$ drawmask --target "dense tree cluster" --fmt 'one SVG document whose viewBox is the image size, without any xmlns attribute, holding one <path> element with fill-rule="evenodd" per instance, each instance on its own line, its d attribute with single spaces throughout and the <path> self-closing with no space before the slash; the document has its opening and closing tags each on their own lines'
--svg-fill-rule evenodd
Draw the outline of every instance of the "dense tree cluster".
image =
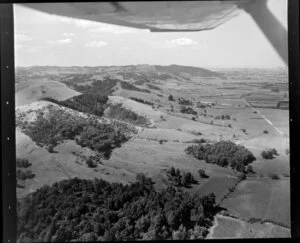
<svg viewBox="0 0 300 243">
<path fill-rule="evenodd" d="M 28 159 L 22 158 L 16 158 L 16 167 L 21 168 L 27 168 L 31 166 L 31 163 L 29 163 Z"/>
<path fill-rule="evenodd" d="M 246 166 L 251 163 L 256 159 L 252 153 L 247 149 L 241 145 L 237 145 L 230 141 L 221 141 L 213 144 L 199 144 L 190 146 L 185 150 L 187 154 L 191 154 L 196 158 L 200 160 L 204 160 L 208 163 L 212 163 L 224 167 L 228 166 L 238 171 L 244 171 Z"/>
<path fill-rule="evenodd" d="M 190 99 L 180 98 L 179 97 L 178 102 L 181 106 L 182 105 L 192 106 L 193 104 L 191 100 Z"/>
<path fill-rule="evenodd" d="M 60 101 L 60 104 L 67 107 L 78 111 L 96 115 L 98 116 L 102 116 L 106 106 L 105 106 L 108 100 L 108 98 L 109 97 L 91 93 L 85 93 L 78 96 L 76 96 L 64 101 Z"/>
<path fill-rule="evenodd" d="M 83 147 L 87 147 L 93 150 L 100 152 L 102 152 L 106 158 L 109 158 L 112 150 L 116 147 L 120 147 L 121 144 L 127 140 L 126 136 L 119 130 L 115 130 L 111 125 L 99 123 L 95 123 L 87 126 L 84 126 L 81 131 L 78 138 L 75 139 L 76 143 Z"/>
<path fill-rule="evenodd" d="M 197 112 L 190 107 L 188 107 L 182 106 L 180 110 L 181 113 L 192 114 L 193 115 L 197 115 Z"/>
<path fill-rule="evenodd" d="M 94 155 L 90 155 L 89 157 L 87 157 L 86 161 L 85 161 L 88 167 L 93 168 L 97 167 L 98 164 L 103 164 L 101 160 L 102 159 L 100 155 L 98 154 Z"/>
<path fill-rule="evenodd" d="M 103 153 L 105 156 L 109 156 L 113 148 L 120 146 L 124 142 L 128 140 L 122 131 L 112 124 L 101 123 L 96 119 L 92 117 L 86 118 L 78 116 L 73 116 L 62 110 L 52 109 L 49 106 L 50 112 L 46 115 L 42 112 L 39 113 L 36 120 L 32 122 L 19 124 L 25 134 L 29 136 L 40 146 L 46 146 L 50 152 L 53 152 L 53 148 L 62 141 L 68 139 L 77 141 L 75 142 L 82 146 L 86 146 L 93 150 Z"/>
<path fill-rule="evenodd" d="M 86 163 L 88 167 L 93 168 L 97 167 L 97 162 L 96 164 L 92 158 L 87 158 Z"/>
<path fill-rule="evenodd" d="M 128 122 L 132 124 L 142 126 L 146 126 L 149 124 L 149 120 L 146 117 L 139 115 L 132 111 L 126 108 L 121 104 L 117 104 L 115 105 L 111 105 L 107 111 L 106 115 L 110 118 L 112 118 L 123 121 Z"/>
<path fill-rule="evenodd" d="M 68 108 L 87 113 L 99 116 L 102 116 L 107 105 L 106 104 L 108 100 L 108 98 L 109 97 L 91 93 L 85 93 L 78 96 L 73 97 L 69 99 L 61 101 L 58 101 L 54 99 L 46 97 L 47 98 L 43 98 L 40 100 L 44 100 L 49 101 Z"/>
<path fill-rule="evenodd" d="M 110 183 L 100 179 L 86 180 L 75 178 L 54 183 L 51 187 L 46 185 L 19 201 L 17 205 L 17 213 L 18 219 L 17 232 L 18 242 L 31 242 L 35 241 L 46 242 L 81 241 L 146 240 L 181 239 L 203 239 L 208 232 L 207 228 L 212 225 L 213 216 L 216 212 L 215 201 L 215 195 L 212 193 L 201 198 L 198 194 L 192 194 L 170 187 L 160 192 L 155 190 L 151 179 L 139 174 L 135 183 L 125 186 L 118 183 Z"/>
<path fill-rule="evenodd" d="M 153 106 L 154 104 L 154 103 L 147 101 L 144 100 L 139 98 L 133 97 L 131 97 L 129 98 L 140 103 L 147 104 Z"/>
<path fill-rule="evenodd" d="M 173 186 L 179 187 L 183 186 L 184 187 L 188 187 L 192 184 L 193 184 L 197 183 L 194 178 L 192 174 L 189 172 L 181 172 L 178 168 L 176 169 L 173 167 L 172 167 L 168 170 L 167 171 L 167 177 L 168 175 L 169 184 Z"/>
<path fill-rule="evenodd" d="M 275 148 L 268 150 L 264 151 L 263 150 L 261 154 L 262 158 L 267 159 L 273 159 L 275 155 L 276 156 L 277 156 L 279 155 L 276 149 Z"/>
</svg>

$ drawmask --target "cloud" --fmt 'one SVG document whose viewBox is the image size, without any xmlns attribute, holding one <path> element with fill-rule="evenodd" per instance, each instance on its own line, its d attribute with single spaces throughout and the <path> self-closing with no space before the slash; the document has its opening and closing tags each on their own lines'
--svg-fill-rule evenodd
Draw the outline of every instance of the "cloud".
<svg viewBox="0 0 300 243">
<path fill-rule="evenodd" d="M 98 23 L 93 21 L 85 20 L 79 20 L 75 19 L 74 22 L 74 24 L 78 26 L 79 27 L 84 28 L 88 28 L 97 26 Z"/>
<path fill-rule="evenodd" d="M 76 20 L 74 19 L 69 17 L 65 17 L 57 16 L 57 20 L 61 21 L 62 22 L 70 24 L 74 22 Z"/>
<path fill-rule="evenodd" d="M 198 42 L 195 41 L 191 39 L 185 38 L 179 38 L 177 39 L 165 41 L 165 44 L 170 47 L 186 46 L 197 45 L 198 45 Z"/>
<path fill-rule="evenodd" d="M 92 42 L 88 42 L 84 45 L 87 47 L 94 47 L 98 48 L 103 47 L 107 45 L 107 43 L 103 41 L 90 41 Z"/>
<path fill-rule="evenodd" d="M 93 21 L 89 20 L 81 19 L 77 19 L 69 17 L 62 17 L 61 16 L 57 17 L 58 20 L 64 23 L 71 24 L 73 24 L 77 26 L 77 27 L 84 28 L 88 28 L 97 26 L 98 22 Z"/>
<path fill-rule="evenodd" d="M 122 34 L 129 34 L 136 33 L 139 31 L 134 28 L 125 27 L 108 24 L 98 23 L 97 28 L 90 29 L 89 32 L 92 33 L 105 33 Z"/>
<path fill-rule="evenodd" d="M 126 27 L 115 25 L 98 22 L 90 20 L 78 19 L 71 18 L 65 17 L 58 17 L 59 20 L 65 23 L 72 24 L 76 25 L 76 26 L 81 28 L 86 29 L 91 33 L 104 33 L 123 34 L 138 33 L 138 30 L 134 28 Z"/>
<path fill-rule="evenodd" d="M 67 32 L 61 34 L 65 37 L 71 37 L 75 35 L 74 33 L 65 33 Z"/>
<path fill-rule="evenodd" d="M 31 36 L 23 34 L 16 34 L 15 37 L 16 42 L 24 42 L 29 41 L 33 39 Z"/>
<path fill-rule="evenodd" d="M 47 43 L 54 45 L 61 45 L 68 44 L 72 42 L 72 39 L 68 38 L 67 39 L 53 40 L 48 41 Z"/>
</svg>

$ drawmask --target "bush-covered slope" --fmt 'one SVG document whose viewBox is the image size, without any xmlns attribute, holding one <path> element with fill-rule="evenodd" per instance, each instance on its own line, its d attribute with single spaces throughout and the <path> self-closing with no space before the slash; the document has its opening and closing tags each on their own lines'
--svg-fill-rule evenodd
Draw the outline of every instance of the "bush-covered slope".
<svg viewBox="0 0 300 243">
<path fill-rule="evenodd" d="M 80 95 L 79 95 L 66 100 L 60 101 L 50 98 L 43 98 L 40 100 L 50 101 L 50 102 L 64 106 L 68 108 L 87 113 L 99 116 L 102 116 L 105 109 L 107 107 L 106 104 L 108 100 L 108 97 L 97 94 L 91 93 L 85 93 Z"/>
<path fill-rule="evenodd" d="M 122 104 L 111 104 L 108 109 L 106 113 L 106 116 L 110 118 L 116 119 L 118 120 L 127 122 L 132 124 L 141 126 L 145 126 L 149 125 L 150 122 L 149 121 L 146 117 L 139 115 L 132 111 L 122 106 Z"/>
<path fill-rule="evenodd" d="M 40 146 L 44 146 L 51 152 L 53 152 L 53 148 L 62 141 L 68 139 L 75 140 L 77 144 L 88 147 L 93 150 L 103 153 L 108 158 L 113 149 L 119 146 L 129 138 L 128 133 L 136 132 L 134 128 L 126 124 L 118 122 L 108 123 L 101 122 L 97 117 L 91 116 L 83 116 L 69 109 L 57 107 L 53 105 L 49 105 L 45 110 L 30 111 L 36 114 L 36 119 L 29 122 L 24 119 L 28 114 L 17 112 L 17 124 L 22 130 L 28 136 Z"/>
</svg>

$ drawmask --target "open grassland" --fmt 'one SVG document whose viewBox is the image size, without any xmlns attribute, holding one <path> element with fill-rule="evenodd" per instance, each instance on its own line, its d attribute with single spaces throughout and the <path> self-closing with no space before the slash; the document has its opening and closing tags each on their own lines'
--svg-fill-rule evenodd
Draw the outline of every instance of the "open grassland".
<svg viewBox="0 0 300 243">
<path fill-rule="evenodd" d="M 203 161 L 197 160 L 185 154 L 184 150 L 188 145 L 176 142 L 167 142 L 160 144 L 156 141 L 148 141 L 144 139 L 136 138 L 136 139 L 126 143 L 122 148 L 115 149 L 111 157 L 108 161 L 103 161 L 104 165 L 113 167 L 114 168 L 122 168 L 133 173 L 143 173 L 154 178 L 157 188 L 162 188 L 167 186 L 167 181 L 166 170 L 170 169 L 172 166 L 186 172 L 191 172 L 198 184 L 192 186 L 191 190 L 199 193 L 205 195 L 211 192 L 215 193 L 218 200 L 224 196 L 237 180 L 236 175 L 233 171 L 212 164 L 208 164 Z M 207 179 L 200 178 L 197 172 L 199 168 L 204 169 L 209 178 Z"/>
<path fill-rule="evenodd" d="M 134 181 L 135 175 L 133 175 L 127 171 L 121 169 L 117 172 L 112 168 L 106 167 L 100 164 L 94 169 L 90 168 L 86 165 L 86 161 L 89 156 L 95 155 L 95 152 L 87 148 L 82 148 L 73 141 L 66 141 L 62 143 L 55 148 L 55 153 L 50 153 L 45 149 L 38 146 L 27 136 L 18 129 L 16 130 L 17 143 L 17 148 L 16 153 L 17 157 L 25 158 L 29 160 L 32 165 L 30 168 L 35 175 L 33 179 L 24 181 L 26 182 L 21 184 L 25 188 L 17 188 L 17 196 L 22 197 L 36 190 L 44 185 L 51 185 L 56 182 L 64 179 L 68 179 L 76 177 L 85 179 L 100 178 L 112 182 L 121 182 L 125 183 L 131 180 Z"/>
<path fill-rule="evenodd" d="M 236 191 L 230 195 L 230 199 L 224 200 L 221 206 L 229 210 L 229 212 L 238 217 L 244 219 L 258 218 L 266 221 L 275 222 L 276 224 L 283 225 L 290 228 L 290 183 L 289 179 L 283 178 L 279 180 L 273 180 L 269 178 L 250 178 L 245 181 L 241 182 L 236 189 Z"/>
<path fill-rule="evenodd" d="M 221 215 L 217 215 L 215 218 L 215 226 L 212 227 L 208 236 L 207 235 L 207 239 L 219 239 L 240 238 L 238 239 L 247 238 L 287 238 L 291 237 L 290 230 L 284 227 L 279 226 L 268 223 L 249 223 L 241 220 L 228 217 Z"/>
<path fill-rule="evenodd" d="M 19 130 L 17 130 L 18 143 L 17 144 L 17 156 L 28 159 L 32 165 L 32 172 L 36 174 L 35 179 L 25 181 L 25 189 L 18 189 L 18 197 L 21 197 L 35 190 L 41 186 L 46 184 L 50 185 L 59 180 L 77 177 L 86 179 L 89 178 L 101 178 L 111 182 L 130 183 L 134 181 L 136 174 L 143 173 L 152 178 L 157 188 L 162 189 L 166 187 L 168 183 L 166 174 L 166 170 L 173 166 L 187 172 L 191 172 L 198 183 L 192 186 L 191 190 L 200 194 L 205 195 L 211 192 L 215 193 L 218 199 L 222 198 L 235 183 L 237 181 L 235 173 L 225 168 L 210 164 L 195 159 L 185 154 L 184 150 L 188 144 L 176 142 L 166 142 L 161 144 L 157 141 L 141 138 L 137 138 L 126 143 L 119 148 L 114 150 L 109 160 L 102 160 L 100 164 L 95 168 L 89 168 L 85 162 L 88 157 L 97 153 L 87 148 L 82 148 L 73 141 L 66 141 L 58 145 L 55 149 L 55 153 L 49 153 L 47 150 L 37 146 L 31 139 Z M 197 172 L 199 168 L 204 169 L 210 177 L 207 179 L 200 178 Z"/>
<path fill-rule="evenodd" d="M 18 106 L 25 105 L 38 100 L 42 98 L 48 97 L 58 100 L 63 100 L 80 94 L 80 93 L 69 88 L 64 84 L 56 81 L 53 81 L 45 79 L 37 79 L 39 80 L 34 80 L 20 83 L 16 85 L 16 90 L 17 90 L 15 103 L 16 101 L 16 106 Z"/>
<path fill-rule="evenodd" d="M 232 175 L 226 175 L 226 174 L 219 177 L 215 177 L 210 179 L 198 189 L 197 193 L 201 195 L 206 195 L 210 193 L 211 192 L 215 193 L 216 197 L 216 202 L 218 203 L 228 194 L 230 189 L 234 187 L 238 182 L 238 178 Z"/>
</svg>

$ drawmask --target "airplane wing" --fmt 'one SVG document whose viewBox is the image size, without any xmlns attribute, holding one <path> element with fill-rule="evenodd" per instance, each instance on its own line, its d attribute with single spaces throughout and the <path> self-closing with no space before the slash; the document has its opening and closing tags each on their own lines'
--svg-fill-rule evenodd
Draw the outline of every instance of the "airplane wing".
<svg viewBox="0 0 300 243">
<path fill-rule="evenodd" d="M 21 4 L 24 6 L 51 14 L 112 24 L 143 29 L 148 29 L 152 32 L 193 31 L 200 31 L 213 29 L 231 19 L 243 10 L 247 11 L 253 18 L 258 25 L 282 58 L 287 64 L 287 32 L 279 22 L 266 7 L 266 0 L 255 0 L 225 1 L 221 0 L 219 1 L 156 1 L 146 2 L 91 2 L 47 3 L 33 3 Z"/>
<path fill-rule="evenodd" d="M 239 9 L 235 1 L 173 1 L 169 2 L 165 1 L 153 2 L 96 2 L 84 3 L 80 2 L 68 3 L 38 3 L 24 4 L 24 6 L 52 14 L 69 17 L 125 26 L 143 29 L 148 29 L 153 32 L 162 31 L 196 31 L 212 29 L 230 19 L 238 13 Z"/>
</svg>

